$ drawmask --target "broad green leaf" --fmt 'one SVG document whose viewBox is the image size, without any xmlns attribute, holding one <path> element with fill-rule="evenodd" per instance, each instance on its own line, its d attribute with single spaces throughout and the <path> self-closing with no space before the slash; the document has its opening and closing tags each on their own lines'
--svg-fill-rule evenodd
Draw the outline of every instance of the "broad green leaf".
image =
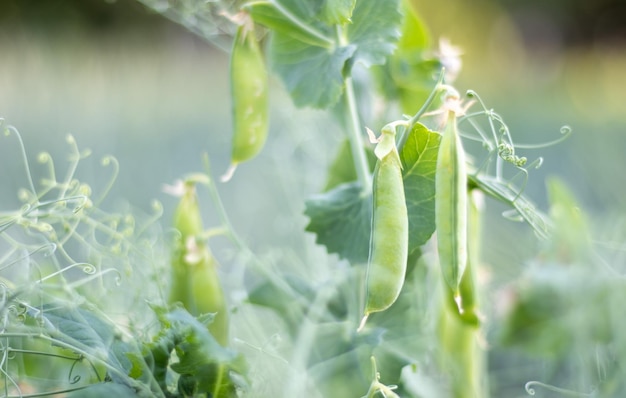
<svg viewBox="0 0 626 398">
<path fill-rule="evenodd" d="M 356 0 L 326 0 L 324 3 L 321 15 L 323 21 L 330 25 L 344 25 L 352 22 L 351 17 L 355 6 Z"/>
<path fill-rule="evenodd" d="M 175 306 L 168 308 L 152 306 L 161 325 L 161 329 L 154 341 L 147 345 L 148 356 L 147 361 L 153 364 L 153 374 L 162 389 L 167 386 L 166 376 L 168 367 L 183 376 L 178 386 L 186 391 L 193 391 L 217 398 L 222 397 L 233 397 L 238 384 L 230 374 L 242 373 L 245 369 L 245 365 L 241 356 L 233 350 L 222 347 L 208 331 L 205 323 L 210 321 L 211 317 L 194 318 L 181 306 Z M 179 362 L 170 363 L 173 350 Z"/>
<path fill-rule="evenodd" d="M 345 25 L 345 31 L 337 31 L 337 24 L 331 23 L 337 16 L 329 16 L 324 7 L 329 5 L 322 0 L 304 2 L 296 0 L 252 2 L 248 7 L 255 21 L 269 27 L 273 35 L 269 48 L 270 57 L 274 69 L 283 80 L 296 105 L 326 108 L 333 105 L 338 101 L 343 90 L 345 75 L 350 73 L 350 67 L 356 62 L 360 62 L 367 66 L 384 63 L 388 55 L 392 53 L 399 34 L 399 26 L 401 19 L 397 0 L 361 0 L 356 2 L 351 17 L 352 23 Z M 337 3 L 344 6 L 340 11 L 340 15 L 346 16 L 350 7 L 351 0 L 332 0 L 333 5 Z"/>
<path fill-rule="evenodd" d="M 328 253 L 334 253 L 354 263 L 366 263 L 368 258 L 371 228 L 372 206 L 372 196 L 363 196 L 361 186 L 355 182 L 340 185 L 328 192 L 316 195 L 306 201 L 305 215 L 309 217 L 310 221 L 305 230 L 317 234 L 316 243 L 326 246 Z"/>
<path fill-rule="evenodd" d="M 404 187 L 409 219 L 409 250 L 412 251 L 418 248 L 428 240 L 435 230 L 435 177 L 437 156 L 440 139 L 440 134 L 430 130 L 422 124 L 416 123 L 408 133 L 400 153 L 403 169 Z"/>
<path fill-rule="evenodd" d="M 323 191 L 325 192 L 330 190 L 343 183 L 347 183 L 357 180 L 357 176 L 354 164 L 353 156 L 350 143 L 348 139 L 345 139 L 341 144 L 335 158 L 328 171 L 326 183 Z M 364 147 L 369 165 L 370 173 L 375 168 L 376 158 L 370 146 Z"/>
<path fill-rule="evenodd" d="M 115 338 L 115 334 L 113 326 L 98 316 L 94 313 L 81 308 L 67 305 L 50 308 L 44 307 L 41 315 L 32 315 L 36 319 L 43 318 L 47 331 L 54 337 L 65 343 L 98 356 L 104 359 L 108 356 L 109 349 Z"/>
<path fill-rule="evenodd" d="M 250 12 L 254 21 L 269 28 L 275 32 L 298 41 L 304 44 L 326 48 L 330 48 L 334 45 L 334 40 L 326 26 L 322 25 L 315 21 L 314 16 L 316 10 L 312 8 L 313 2 L 263 1 L 248 3 L 244 8 Z"/>
<path fill-rule="evenodd" d="M 477 187 L 486 194 L 498 200 L 511 206 L 519 217 L 533 228 L 537 236 L 543 239 L 547 239 L 550 236 L 552 227 L 549 218 L 535 207 L 535 206 L 525 195 L 519 195 L 517 190 L 505 181 L 486 175 L 474 175 L 468 174 L 469 182 Z"/>
<path fill-rule="evenodd" d="M 399 10 L 399 0 L 358 0 L 353 12 L 352 19 L 353 23 L 347 26 L 346 30 L 348 42 L 357 46 L 357 51 L 355 55 L 355 62 L 360 62 L 366 66 L 379 65 L 385 63 L 387 56 L 393 53 L 397 41 L 400 36 L 400 25 L 402 20 L 402 16 Z"/>
<path fill-rule="evenodd" d="M 274 69 L 281 77 L 294 102 L 298 106 L 310 106 L 318 108 L 323 108 L 335 104 L 340 97 L 343 90 L 344 78 L 342 73 L 346 62 L 354 55 L 357 47 L 350 45 L 328 49 L 309 45 L 286 35 L 276 32 L 270 44 L 270 53 Z"/>
</svg>

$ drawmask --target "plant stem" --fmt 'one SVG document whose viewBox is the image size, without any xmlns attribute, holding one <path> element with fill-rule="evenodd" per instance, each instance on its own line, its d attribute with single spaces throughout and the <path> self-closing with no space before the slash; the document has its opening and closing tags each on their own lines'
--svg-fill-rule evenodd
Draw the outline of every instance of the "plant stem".
<svg viewBox="0 0 626 398">
<path fill-rule="evenodd" d="M 348 135 L 354 162 L 357 178 L 362 188 L 361 193 L 370 195 L 372 187 L 372 177 L 363 144 L 363 137 L 353 84 L 351 76 L 347 75 L 344 79 L 344 85 L 345 95 L 343 96 L 344 104 L 347 110 L 346 119 L 348 126 Z M 347 40 L 341 27 L 337 25 L 336 30 L 337 40 L 340 45 L 347 45 Z"/>
<path fill-rule="evenodd" d="M 365 152 L 363 142 L 362 128 L 360 124 L 360 120 L 357 107 L 352 80 L 351 76 L 345 77 L 345 104 L 348 111 L 348 135 L 354 160 L 357 177 L 362 187 L 362 192 L 370 194 L 372 187 L 372 178 Z"/>
</svg>

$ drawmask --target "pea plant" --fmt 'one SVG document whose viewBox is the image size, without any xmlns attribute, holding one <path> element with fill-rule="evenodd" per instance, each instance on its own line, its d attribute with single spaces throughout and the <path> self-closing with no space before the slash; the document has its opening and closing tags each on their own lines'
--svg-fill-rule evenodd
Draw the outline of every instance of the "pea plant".
<svg viewBox="0 0 626 398">
<path fill-rule="evenodd" d="M 460 68 L 460 51 L 442 38 L 437 49 L 410 0 L 339 0 L 181 1 L 139 0 L 148 7 L 181 24 L 229 53 L 233 126 L 230 168 L 217 179 L 207 156 L 202 161 L 204 171 L 189 174 L 164 189 L 179 199 L 171 225 L 160 223 L 163 206 L 155 201 L 153 214 L 107 211 L 107 194 L 120 169 L 114 157 L 104 157 L 102 166 L 111 170 L 111 181 L 98 193 L 79 178 L 80 165 L 91 153 L 79 150 L 73 137 L 67 138 L 71 153 L 64 178 L 57 176 L 59 167 L 46 152 L 36 157 L 40 180 L 35 180 L 18 130 L 3 121 L 3 146 L 17 149 L 27 185 L 19 191 L 16 209 L 0 213 L 1 393 L 4 397 L 66 396 L 71 397 L 456 397 L 489 397 L 498 385 L 491 376 L 488 329 L 493 315 L 486 304 L 481 251 L 486 203 L 500 202 L 508 208 L 501 222 L 524 221 L 544 247 L 541 258 L 565 264 L 597 258 L 584 232 L 582 217 L 570 193 L 560 181 L 549 181 L 551 213 L 542 213 L 524 193 L 530 172 L 542 162 L 517 155 L 526 146 L 518 145 L 503 118 L 472 89 L 463 95 L 453 85 Z M 311 279 L 254 252 L 234 228 L 220 197 L 220 183 L 237 184 L 237 168 L 249 167 L 271 136 L 268 74 L 277 76 L 296 106 L 327 110 L 345 135 L 326 171 L 326 184 L 303 204 L 308 223 L 304 232 L 326 249 L 330 270 L 322 279 Z M 595 389 L 583 392 L 578 386 L 557 386 L 539 378 L 518 387 L 517 397 L 543 390 L 562 395 L 595 396 L 604 388 L 622 392 L 618 371 L 589 382 Z M 522 292 L 501 333 L 513 345 L 530 337 L 516 334 L 540 315 L 531 310 L 539 296 Z M 244 263 L 245 274 L 234 291 L 220 281 L 230 268 L 219 266 L 212 239 L 225 236 L 234 254 L 225 260 Z M 242 332 L 242 319 L 249 315 L 252 322 L 272 323 L 273 334 L 260 337 L 261 345 Z M 207 230 L 200 209 L 200 193 L 207 194 L 220 222 Z M 562 141 L 571 131 L 566 126 L 554 143 Z"/>
</svg>

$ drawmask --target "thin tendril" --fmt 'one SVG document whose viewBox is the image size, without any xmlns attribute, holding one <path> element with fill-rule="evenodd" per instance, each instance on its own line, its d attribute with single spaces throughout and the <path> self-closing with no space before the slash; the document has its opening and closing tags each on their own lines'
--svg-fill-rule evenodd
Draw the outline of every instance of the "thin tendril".
<svg viewBox="0 0 626 398">
<path fill-rule="evenodd" d="M 27 176 L 27 180 L 32 193 L 36 194 L 36 192 L 32 178 L 28 161 L 23 141 L 19 132 L 15 127 L 11 126 L 7 126 L 7 131 L 12 132 L 16 137 L 19 143 L 20 152 Z M 0 119 L 0 122 L 4 122 L 4 119 Z"/>
<path fill-rule="evenodd" d="M 566 140 L 573 132 L 572 127 L 565 125 L 560 128 L 560 132 L 561 136 L 554 140 L 537 144 L 522 144 L 516 143 L 516 148 L 529 149 L 538 149 L 547 147 L 555 145 L 560 143 Z"/>
<path fill-rule="evenodd" d="M 38 280 L 36 283 L 40 284 L 51 278 L 65 273 L 71 269 L 81 267 L 83 272 L 88 275 L 93 275 L 96 273 L 97 269 L 95 266 L 89 263 L 83 263 L 74 263 L 57 271 L 46 276 Z"/>
<path fill-rule="evenodd" d="M 108 182 L 105 188 L 100 196 L 95 202 L 95 206 L 99 206 L 101 204 L 112 188 L 119 174 L 119 162 L 115 157 L 111 156 L 105 156 L 101 162 L 102 166 L 106 166 L 113 165 L 113 171 L 111 177 Z"/>
<path fill-rule="evenodd" d="M 554 386 L 544 383 L 537 381 L 530 381 L 525 384 L 525 389 L 528 394 L 533 396 L 536 394 L 534 386 L 542 387 L 546 389 L 563 395 L 577 397 L 591 397 L 595 394 L 591 393 L 583 393 Z"/>
<path fill-rule="evenodd" d="M 69 186 L 74 177 L 75 172 L 79 163 L 81 159 L 81 154 L 74 138 L 71 134 L 66 137 L 66 141 L 70 146 L 73 152 L 72 156 L 70 158 L 70 165 L 67 172 L 65 180 L 62 184 L 62 188 L 59 194 L 59 199 L 62 199 L 65 195 Z"/>
</svg>

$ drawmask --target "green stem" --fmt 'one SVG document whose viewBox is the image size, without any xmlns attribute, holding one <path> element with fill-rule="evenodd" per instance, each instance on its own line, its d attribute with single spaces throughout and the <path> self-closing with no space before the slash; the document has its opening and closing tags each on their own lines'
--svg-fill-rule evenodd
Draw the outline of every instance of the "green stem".
<svg viewBox="0 0 626 398">
<path fill-rule="evenodd" d="M 363 141 L 362 127 L 360 121 L 352 79 L 349 74 L 344 80 L 345 91 L 344 100 L 344 104 L 347 110 L 346 118 L 348 123 L 348 136 L 354 161 L 354 164 L 358 180 L 361 185 L 363 194 L 367 194 L 371 193 L 372 185 L 372 177 L 364 148 Z M 340 45 L 347 45 L 347 39 L 341 27 L 336 27 L 337 40 Z"/>
<path fill-rule="evenodd" d="M 406 130 L 410 131 L 414 124 L 416 124 L 428 109 L 433 102 L 438 94 L 446 89 L 442 86 L 445 73 L 445 69 L 442 69 L 437 83 L 420 109 L 409 121 L 409 128 Z"/>
<path fill-rule="evenodd" d="M 348 76 L 345 79 L 345 104 L 348 110 L 348 118 L 349 126 L 348 131 L 351 148 L 358 180 L 361 184 L 363 193 L 367 193 L 371 192 L 372 186 L 372 178 L 364 148 L 362 130 L 358 113 L 352 78 Z"/>
</svg>

